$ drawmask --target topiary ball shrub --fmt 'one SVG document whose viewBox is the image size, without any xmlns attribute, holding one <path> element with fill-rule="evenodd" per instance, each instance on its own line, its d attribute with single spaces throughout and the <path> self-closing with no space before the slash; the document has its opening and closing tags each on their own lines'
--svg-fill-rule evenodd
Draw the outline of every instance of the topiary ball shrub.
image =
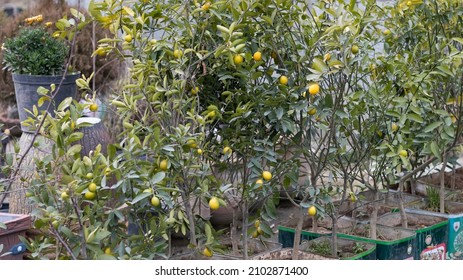
<svg viewBox="0 0 463 280">
<path fill-rule="evenodd" d="M 6 69 L 16 74 L 45 75 L 57 75 L 62 74 L 65 62 L 69 52 L 69 48 L 64 41 L 53 37 L 52 35 L 42 28 L 27 28 L 20 31 L 17 36 L 7 39 L 3 46 L 3 61 Z"/>
</svg>

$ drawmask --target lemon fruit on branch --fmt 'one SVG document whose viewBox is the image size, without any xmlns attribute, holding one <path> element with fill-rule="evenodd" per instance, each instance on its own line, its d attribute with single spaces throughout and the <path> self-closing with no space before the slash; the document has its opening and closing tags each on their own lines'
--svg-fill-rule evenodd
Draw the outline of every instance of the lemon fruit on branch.
<svg viewBox="0 0 463 280">
<path fill-rule="evenodd" d="M 308 215 L 311 216 L 315 216 L 317 212 L 316 207 L 312 205 L 312 207 L 311 205 L 308 209 Z"/>
<path fill-rule="evenodd" d="M 220 205 L 218 198 L 214 197 L 212 197 L 209 201 L 209 206 L 211 210 L 215 210 L 219 209 Z"/>
<path fill-rule="evenodd" d="M 271 180 L 272 178 L 272 173 L 268 171 L 263 171 L 262 174 L 262 178 L 267 181 Z"/>
</svg>

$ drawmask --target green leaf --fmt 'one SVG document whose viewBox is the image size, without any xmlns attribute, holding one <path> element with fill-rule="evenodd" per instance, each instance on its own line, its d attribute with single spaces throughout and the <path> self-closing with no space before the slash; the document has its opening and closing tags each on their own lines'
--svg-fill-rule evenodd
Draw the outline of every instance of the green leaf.
<svg viewBox="0 0 463 280">
<path fill-rule="evenodd" d="M 276 116 L 279 121 L 282 117 L 284 112 L 283 109 L 284 108 L 278 107 L 275 113 L 276 113 Z"/>
<path fill-rule="evenodd" d="M 275 219 L 276 219 L 276 208 L 274 203 L 272 199 L 268 199 L 264 205 L 264 207 L 266 211 L 266 213 L 270 218 Z"/>
<path fill-rule="evenodd" d="M 166 151 L 173 152 L 175 151 L 174 147 L 171 145 L 165 145 L 167 146 L 163 146 L 162 149 Z"/>
<path fill-rule="evenodd" d="M 135 204 L 140 201 L 152 195 L 151 193 L 141 192 L 143 193 L 138 194 L 132 201 L 132 202 L 130 203 Z"/>
<path fill-rule="evenodd" d="M 66 139 L 66 143 L 69 144 L 70 144 L 83 138 L 83 133 L 81 132 L 74 132 Z"/>
<path fill-rule="evenodd" d="M 259 227 L 260 227 L 265 234 L 271 236 L 273 235 L 273 232 L 271 228 L 265 223 L 260 223 Z"/>
<path fill-rule="evenodd" d="M 0 223 L 0 229 L 7 229 L 7 228 L 6 224 L 5 224 L 1 222 Z"/>
<path fill-rule="evenodd" d="M 272 18 L 268 16 L 262 15 L 262 17 L 261 15 L 262 19 L 270 25 L 273 25 L 273 20 Z"/>
<path fill-rule="evenodd" d="M 69 149 L 66 154 L 69 156 L 72 156 L 81 152 L 82 148 L 83 147 L 79 144 L 75 144 L 77 145 L 74 145 L 70 148 Z"/>
<path fill-rule="evenodd" d="M 325 72 L 329 70 L 329 68 L 321 58 L 317 57 L 315 57 L 311 66 L 311 68 L 317 71 L 318 72 Z"/>
<path fill-rule="evenodd" d="M 433 154 L 436 158 L 441 158 L 441 155 L 439 151 L 439 148 L 436 141 L 432 141 L 430 145 L 430 149 Z"/>
<path fill-rule="evenodd" d="M 37 93 L 40 95 L 47 95 L 49 91 L 48 89 L 42 86 L 40 86 L 39 88 L 38 86 Z"/>
<path fill-rule="evenodd" d="M 50 100 L 51 99 L 47 96 L 41 96 L 43 97 L 39 98 L 38 102 L 38 106 L 41 107 L 42 107 L 42 106 L 45 102 Z"/>
<path fill-rule="evenodd" d="M 425 127 L 424 132 L 428 132 L 432 131 L 443 124 L 443 122 L 441 121 L 437 121 L 433 123 L 432 123 Z"/>
<path fill-rule="evenodd" d="M 214 239 L 212 234 L 212 230 L 209 224 L 207 222 L 205 225 L 205 233 L 207 238 L 206 245 L 208 245 L 212 244 Z"/>
<path fill-rule="evenodd" d="M 154 185 L 160 182 L 164 179 L 166 174 L 164 174 L 166 173 L 162 171 L 157 173 L 153 176 L 153 177 L 150 182 L 153 186 Z"/>
<path fill-rule="evenodd" d="M 68 97 L 62 101 L 59 105 L 57 109 L 58 111 L 62 111 L 68 108 L 72 102 L 73 98 L 72 97 Z"/>
<path fill-rule="evenodd" d="M 104 254 L 100 254 L 102 255 L 98 255 L 97 259 L 100 260 L 117 260 L 117 258 L 113 257 L 115 256 Z"/>
<path fill-rule="evenodd" d="M 419 123 L 423 123 L 424 122 L 423 118 L 419 115 L 415 113 L 409 113 L 407 116 L 408 119 Z"/>
</svg>

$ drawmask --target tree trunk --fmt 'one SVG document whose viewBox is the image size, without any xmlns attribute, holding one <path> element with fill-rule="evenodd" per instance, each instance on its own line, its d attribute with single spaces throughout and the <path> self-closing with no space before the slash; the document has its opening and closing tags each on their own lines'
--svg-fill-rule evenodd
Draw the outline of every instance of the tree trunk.
<svg viewBox="0 0 463 280">
<path fill-rule="evenodd" d="M 413 176 L 410 181 L 411 194 L 414 195 L 416 195 L 416 187 L 417 181 L 415 177 L 416 176 Z"/>
<path fill-rule="evenodd" d="M 238 256 L 239 252 L 238 246 L 239 238 L 238 232 L 237 230 L 238 226 L 238 222 L 239 208 L 238 206 L 234 207 L 233 208 L 233 219 L 232 221 L 230 234 L 232 247 L 232 251 L 233 255 Z"/>
<path fill-rule="evenodd" d="M 370 218 L 370 238 L 376 240 L 377 238 L 377 224 L 378 210 L 378 206 L 379 194 L 378 190 L 375 190 L 374 198 L 372 206 L 372 210 Z"/>
<path fill-rule="evenodd" d="M 399 208 L 401 220 L 401 223 L 404 228 L 408 228 L 408 221 L 407 216 L 405 212 L 405 209 L 402 194 L 404 181 L 400 180 L 399 183 L 398 193 L 399 203 Z"/>
<path fill-rule="evenodd" d="M 36 172 L 34 158 L 40 159 L 50 154 L 53 144 L 51 140 L 41 136 L 37 136 L 36 140 L 37 146 L 33 145 L 28 153 L 24 154 L 29 146 L 31 145 L 34 138 L 34 134 L 28 133 L 23 133 L 19 141 L 19 146 L 20 148 L 19 153 L 14 164 L 15 168 L 19 162 L 19 159 L 24 156 L 24 159 L 15 178 L 10 178 L 13 182 L 11 186 L 11 192 L 9 196 L 9 212 L 16 214 L 30 214 L 33 206 L 29 200 L 25 197 L 26 191 Z"/>
<path fill-rule="evenodd" d="M 317 232 L 318 230 L 318 221 L 316 216 L 313 216 L 312 219 L 312 230 L 313 232 Z"/>
<path fill-rule="evenodd" d="M 332 256 L 335 258 L 337 258 L 337 254 L 338 248 L 337 239 L 337 215 L 333 215 L 331 218 L 332 218 Z"/>
<path fill-rule="evenodd" d="M 247 228 L 248 218 L 248 214 L 249 216 L 248 209 L 248 203 L 246 200 L 242 200 L 244 201 L 243 206 L 243 212 L 242 219 L 243 219 L 242 223 L 242 227 L 243 241 L 242 239 L 243 245 L 243 259 L 246 260 L 248 259 L 248 246 L 247 239 L 248 241 L 247 232 L 248 226 Z"/>
<path fill-rule="evenodd" d="M 440 213 L 445 213 L 445 171 L 447 164 L 447 156 L 445 155 L 443 156 L 443 160 L 442 167 L 440 173 L 440 190 L 439 195 L 440 203 Z"/>
<path fill-rule="evenodd" d="M 298 216 L 298 220 L 295 232 L 293 247 L 293 252 L 292 259 L 294 260 L 298 260 L 299 254 L 299 249 L 300 245 L 301 237 L 303 222 L 304 212 L 304 208 L 303 208 L 299 206 Z"/>
<path fill-rule="evenodd" d="M 193 211 L 190 201 L 190 198 L 186 195 L 186 191 L 180 191 L 183 202 L 186 214 L 188 218 L 189 223 L 189 227 L 190 243 L 194 246 L 198 245 L 197 244 L 196 240 L 195 227 L 195 223 Z M 184 186 L 184 190 L 188 189 L 186 188 L 188 187 Z"/>
</svg>

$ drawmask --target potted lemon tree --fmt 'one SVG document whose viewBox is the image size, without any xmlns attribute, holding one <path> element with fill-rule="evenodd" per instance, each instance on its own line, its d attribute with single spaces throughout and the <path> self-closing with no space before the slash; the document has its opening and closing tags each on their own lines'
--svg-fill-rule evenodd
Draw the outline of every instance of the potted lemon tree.
<svg viewBox="0 0 463 280">
<path fill-rule="evenodd" d="M 33 132 L 35 129 L 30 126 L 31 122 L 27 120 L 31 113 L 35 111 L 35 115 L 44 110 L 52 114 L 54 109 L 67 97 L 75 97 L 76 93 L 76 85 L 75 81 L 79 77 L 79 73 L 71 73 L 64 67 L 69 53 L 69 48 L 65 41 L 54 37 L 44 28 L 27 27 L 23 29 L 14 37 L 7 39 L 2 47 L 3 53 L 3 62 L 5 69 L 11 71 L 15 89 L 15 93 L 18 106 L 19 116 L 21 123 L 21 129 L 25 132 Z M 38 17 L 36 21 L 41 20 Z"/>
</svg>

